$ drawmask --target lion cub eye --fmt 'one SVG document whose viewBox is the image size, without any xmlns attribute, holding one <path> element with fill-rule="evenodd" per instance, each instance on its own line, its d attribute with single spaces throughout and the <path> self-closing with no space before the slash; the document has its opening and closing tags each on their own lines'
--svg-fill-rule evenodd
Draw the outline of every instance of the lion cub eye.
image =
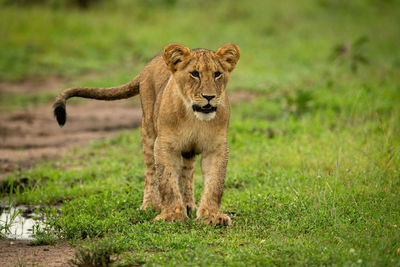
<svg viewBox="0 0 400 267">
<path fill-rule="evenodd" d="M 200 76 L 200 75 L 198 71 L 193 71 L 189 73 L 191 74 L 190 75 L 195 78 L 198 78 L 199 80 Z"/>
<path fill-rule="evenodd" d="M 222 73 L 218 71 L 216 72 L 214 72 L 214 78 L 216 79 L 220 77 Z"/>
</svg>

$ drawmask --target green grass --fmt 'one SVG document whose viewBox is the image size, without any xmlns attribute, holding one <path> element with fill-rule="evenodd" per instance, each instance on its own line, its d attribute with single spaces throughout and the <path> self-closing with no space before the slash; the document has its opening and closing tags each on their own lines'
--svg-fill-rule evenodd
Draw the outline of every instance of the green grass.
<svg viewBox="0 0 400 267">
<path fill-rule="evenodd" d="M 52 71 L 44 71 L 44 75 L 59 73 L 72 76 L 81 71 L 101 69 L 126 59 L 126 55 L 135 55 L 139 67 L 166 44 L 173 41 L 181 42 L 191 47 L 205 47 L 214 49 L 226 42 L 232 41 L 241 45 L 242 57 L 230 83 L 230 90 L 247 89 L 262 92 L 254 103 L 241 103 L 233 106 L 229 136 L 230 156 L 222 210 L 231 215 L 233 223 L 230 227 L 210 227 L 191 220 L 186 223 L 153 223 L 156 212 L 139 210 L 142 196 L 144 167 L 140 139 L 140 129 L 120 133 L 118 137 L 91 143 L 89 147 L 75 150 L 59 161 L 44 162 L 21 174 L 32 182 L 14 192 L 15 203 L 50 205 L 62 203 L 62 213 L 48 209 L 47 220 L 50 229 L 42 229 L 41 237 L 65 239 L 81 247 L 76 259 L 88 262 L 107 262 L 112 254 L 120 255 L 115 265 L 130 266 L 137 264 L 155 265 L 250 266 L 337 265 L 400 266 L 400 257 L 397 251 L 400 246 L 400 106 L 400 87 L 398 80 L 400 65 L 398 14 L 400 7 L 395 1 L 325 1 L 273 2 L 208 2 L 204 5 L 185 3 L 176 7 L 139 5 L 137 9 L 109 5 L 110 13 L 101 6 L 84 14 L 76 10 L 69 11 L 38 8 L 24 10 L 8 7 L 0 11 L 5 16 L 20 14 L 21 20 L 12 22 L 11 30 L 17 33 L 7 41 L 24 43 L 37 26 L 45 31 L 56 32 L 59 39 L 49 33 L 50 42 L 44 44 L 45 37 L 37 35 L 37 42 L 45 45 L 41 54 L 60 59 L 52 61 Z M 129 77 L 130 70 L 116 70 L 113 75 L 86 82 L 98 86 L 122 82 L 137 73 L 136 68 Z M 41 74 L 38 68 L 22 64 L 19 71 L 1 72 L 1 79 L 11 80 Z M 195 196 L 199 201 L 202 188 L 201 174 L 196 169 Z M 350 50 L 334 61 L 330 60 L 336 48 L 344 45 Z M 354 63 L 354 56 L 358 53 L 367 58 L 370 64 Z M 369 40 L 360 47 L 352 45 L 364 35 Z M 17 46 L 10 45 L 0 51 L 19 50 Z M 29 56 L 38 64 L 40 53 Z M 98 43 L 88 41 L 95 40 L 100 36 L 108 36 Z M 78 48 L 84 52 L 78 56 L 73 56 Z M 66 42 L 73 35 L 75 44 Z M 352 70 L 352 64 L 358 64 L 357 71 Z M 87 26 L 90 33 L 81 33 Z M 61 55 L 69 59 L 62 63 Z M 10 179 L 19 178 L 16 172 Z"/>
</svg>

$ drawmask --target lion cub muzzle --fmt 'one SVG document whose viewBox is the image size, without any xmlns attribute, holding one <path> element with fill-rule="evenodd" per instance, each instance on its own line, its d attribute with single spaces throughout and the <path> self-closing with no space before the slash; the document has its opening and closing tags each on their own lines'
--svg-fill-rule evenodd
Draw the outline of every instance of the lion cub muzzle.
<svg viewBox="0 0 400 267">
<path fill-rule="evenodd" d="M 209 104 L 206 105 L 202 107 L 196 104 L 194 104 L 193 103 L 192 108 L 194 112 L 199 112 L 207 114 L 212 112 L 216 112 L 217 108 L 217 107 L 212 106 Z"/>
<path fill-rule="evenodd" d="M 203 95 L 202 93 L 202 97 L 206 99 L 207 100 L 207 104 L 203 105 L 195 104 L 192 105 L 192 108 L 194 112 L 198 112 L 202 113 L 207 114 L 214 112 L 216 112 L 217 108 L 217 107 L 211 104 L 211 100 L 215 98 L 217 96 L 213 95 Z"/>
<path fill-rule="evenodd" d="M 202 120 L 208 121 L 213 119 L 216 117 L 216 113 L 217 107 L 212 104 L 210 104 L 210 101 L 207 101 L 207 103 L 202 105 L 200 104 L 192 104 L 192 108 L 197 119 Z"/>
</svg>

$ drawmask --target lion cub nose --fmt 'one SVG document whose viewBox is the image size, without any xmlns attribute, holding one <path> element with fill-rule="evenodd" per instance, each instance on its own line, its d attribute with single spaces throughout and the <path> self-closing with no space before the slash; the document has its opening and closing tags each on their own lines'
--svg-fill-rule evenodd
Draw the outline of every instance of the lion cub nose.
<svg viewBox="0 0 400 267">
<path fill-rule="evenodd" d="M 215 95 L 202 95 L 202 97 L 203 97 L 209 101 L 214 98 L 215 98 Z"/>
</svg>

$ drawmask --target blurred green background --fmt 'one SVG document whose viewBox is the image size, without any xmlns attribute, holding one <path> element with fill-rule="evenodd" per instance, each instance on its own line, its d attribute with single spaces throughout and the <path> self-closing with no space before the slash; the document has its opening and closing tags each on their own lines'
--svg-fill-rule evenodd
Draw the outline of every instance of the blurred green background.
<svg viewBox="0 0 400 267">
<path fill-rule="evenodd" d="M 130 70 L 133 75 L 140 70 L 144 63 L 161 50 L 167 43 L 180 42 L 192 48 L 199 47 L 215 49 L 227 42 L 235 42 L 242 48 L 242 56 L 234 83 L 234 87 L 250 87 L 256 89 L 264 89 L 277 84 L 286 84 L 308 79 L 316 79 L 320 73 L 326 73 L 334 63 L 330 61 L 338 45 L 348 48 L 342 55 L 346 64 L 352 64 L 353 53 L 358 52 L 373 65 L 377 73 L 399 66 L 399 1 L 358 0 L 352 1 L 328 0 L 276 1 L 210 1 L 160 0 L 140 1 L 136 0 L 88 1 L 89 8 L 79 8 L 78 1 L 56 1 L 52 0 L 22 1 L 2 0 L 0 34 L 0 80 L 13 81 L 31 77 L 47 75 L 74 75 L 78 73 L 116 67 L 134 61 L 137 68 Z M 365 38 L 366 44 L 361 47 L 351 46 L 361 38 Z M 364 51 L 352 51 L 360 48 Z"/>
</svg>

